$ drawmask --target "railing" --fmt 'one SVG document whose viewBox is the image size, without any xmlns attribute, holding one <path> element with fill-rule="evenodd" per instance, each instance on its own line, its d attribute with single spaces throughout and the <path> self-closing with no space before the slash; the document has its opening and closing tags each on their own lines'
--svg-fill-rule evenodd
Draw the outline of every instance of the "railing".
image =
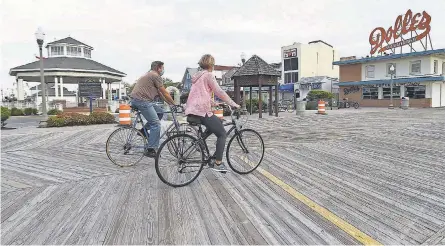
<svg viewBox="0 0 445 246">
<path fill-rule="evenodd" d="M 37 108 L 37 106 L 35 102 L 29 102 L 16 101 L 12 102 L 1 102 L 1 106 L 6 107 L 10 109 L 15 108 L 21 109 L 30 108 Z"/>
</svg>

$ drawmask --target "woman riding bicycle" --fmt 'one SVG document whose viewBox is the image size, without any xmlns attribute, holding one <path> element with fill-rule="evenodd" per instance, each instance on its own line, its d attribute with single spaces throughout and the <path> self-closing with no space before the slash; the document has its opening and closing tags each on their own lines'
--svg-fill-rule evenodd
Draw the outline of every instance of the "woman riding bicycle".
<svg viewBox="0 0 445 246">
<path fill-rule="evenodd" d="M 205 126 L 206 130 L 216 135 L 217 138 L 215 156 L 215 164 L 217 165 L 210 164 L 211 168 L 220 172 L 226 172 L 227 169 L 222 161 L 226 138 L 226 132 L 221 120 L 212 113 L 211 107 L 217 105 L 212 99 L 212 92 L 219 98 L 232 107 L 239 108 L 240 106 L 233 101 L 227 94 L 227 93 L 220 88 L 213 73 L 215 62 L 214 57 L 208 54 L 202 56 L 198 64 L 202 70 L 195 74 L 192 78 L 192 86 L 187 100 L 185 114 L 188 115 L 198 116 L 201 120 L 201 124 Z"/>
</svg>

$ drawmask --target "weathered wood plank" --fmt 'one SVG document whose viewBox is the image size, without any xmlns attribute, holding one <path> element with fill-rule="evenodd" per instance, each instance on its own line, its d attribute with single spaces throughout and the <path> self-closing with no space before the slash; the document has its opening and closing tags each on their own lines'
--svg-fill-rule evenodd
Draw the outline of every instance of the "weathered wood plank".
<svg viewBox="0 0 445 246">
<path fill-rule="evenodd" d="M 443 228 L 439 230 L 435 233 L 432 235 L 421 244 L 423 245 L 443 245 L 445 242 L 445 227 L 443 227 Z"/>
<path fill-rule="evenodd" d="M 234 218 L 235 222 L 234 226 L 238 227 L 243 234 L 249 245 L 250 244 L 266 244 L 267 242 L 255 227 L 245 214 L 236 203 L 230 195 L 227 190 L 224 189 L 219 181 L 215 179 L 215 182 L 210 182 L 217 195 L 229 212 L 230 215 Z"/>
</svg>

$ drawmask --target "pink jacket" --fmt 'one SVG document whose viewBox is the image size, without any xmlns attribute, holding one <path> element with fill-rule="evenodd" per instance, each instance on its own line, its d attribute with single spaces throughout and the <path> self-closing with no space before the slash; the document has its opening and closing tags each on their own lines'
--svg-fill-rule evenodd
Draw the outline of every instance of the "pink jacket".
<svg viewBox="0 0 445 246">
<path fill-rule="evenodd" d="M 186 105 L 185 114 L 188 115 L 190 114 L 205 117 L 206 113 L 209 117 L 213 115 L 211 107 L 216 104 L 212 99 L 212 91 L 219 98 L 231 106 L 237 106 L 237 104 L 228 96 L 226 92 L 221 89 L 212 73 L 206 70 L 202 70 L 195 74 L 192 78 L 192 86 L 188 98 Z"/>
</svg>

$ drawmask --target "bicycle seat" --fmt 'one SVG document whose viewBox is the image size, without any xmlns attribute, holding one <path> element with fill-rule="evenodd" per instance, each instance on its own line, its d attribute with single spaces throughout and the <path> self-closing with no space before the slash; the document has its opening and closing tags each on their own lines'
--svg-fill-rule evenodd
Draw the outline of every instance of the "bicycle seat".
<svg viewBox="0 0 445 246">
<path fill-rule="evenodd" d="M 192 125 L 196 126 L 201 124 L 201 117 L 193 115 L 188 115 L 187 118 L 187 122 L 191 125 Z"/>
</svg>

